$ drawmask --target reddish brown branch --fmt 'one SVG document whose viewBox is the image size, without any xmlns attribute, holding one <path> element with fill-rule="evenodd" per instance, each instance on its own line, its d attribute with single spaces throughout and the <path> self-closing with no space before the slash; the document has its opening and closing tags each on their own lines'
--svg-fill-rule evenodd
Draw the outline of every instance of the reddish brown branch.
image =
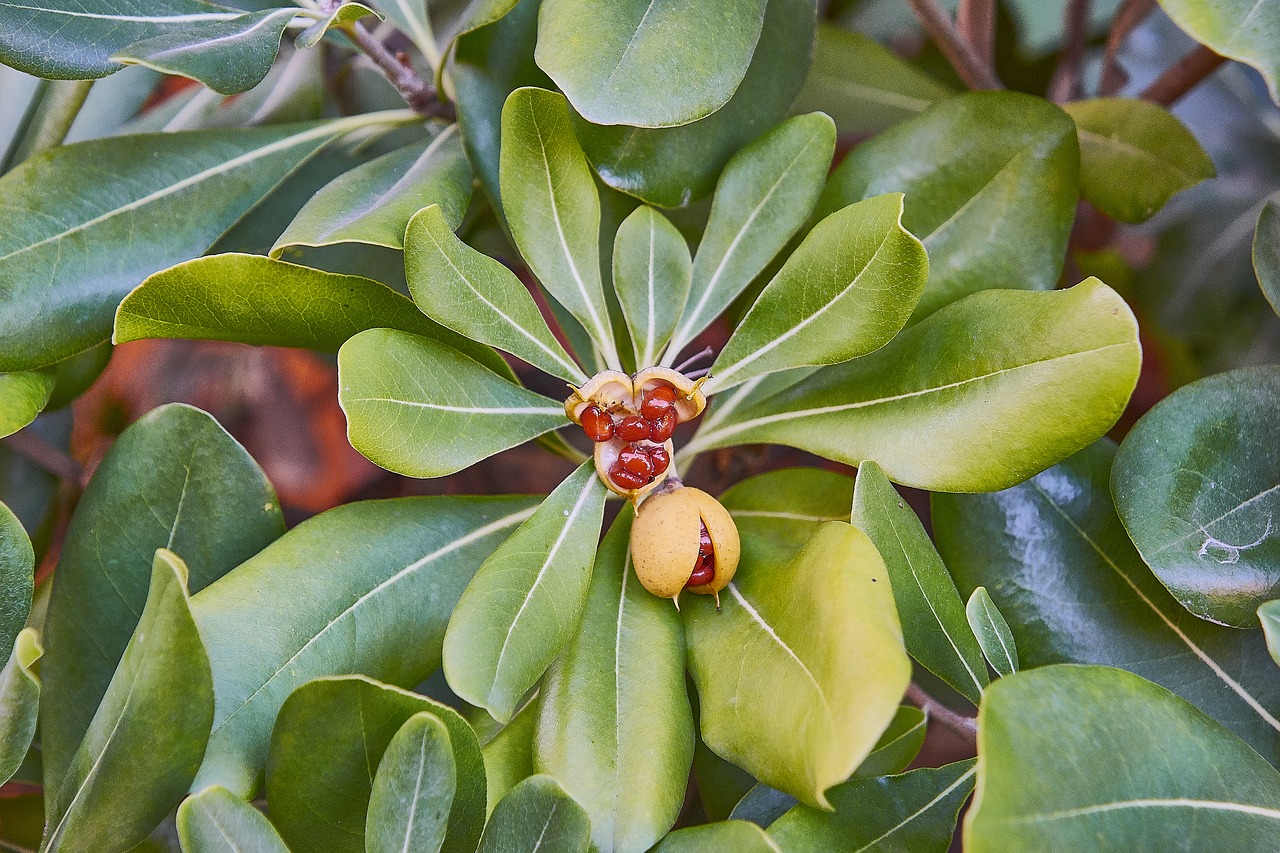
<svg viewBox="0 0 1280 853">
<path fill-rule="evenodd" d="M 999 89 L 1004 88 L 992 69 L 985 64 L 973 46 L 963 37 L 950 17 L 935 0 L 907 0 L 929 37 L 935 42 L 966 85 L 972 89 Z"/>
<path fill-rule="evenodd" d="M 1108 97 L 1118 92 L 1128 80 L 1128 76 L 1116 61 L 1119 50 L 1133 30 L 1147 18 L 1155 8 L 1157 0 L 1127 0 L 1117 14 L 1108 36 L 1102 66 L 1099 87 L 1099 96 Z"/>
<path fill-rule="evenodd" d="M 1064 13 L 1064 43 L 1061 58 L 1049 88 L 1049 98 L 1057 102 L 1063 102 L 1078 99 L 1082 91 L 1081 76 L 1083 61 L 1088 39 L 1088 30 L 1091 4 L 1090 0 L 1068 0 Z"/>
<path fill-rule="evenodd" d="M 413 110 L 427 117 L 447 115 L 452 110 L 438 98 L 435 88 L 420 78 L 408 63 L 394 56 L 382 42 L 369 33 L 362 23 L 357 20 L 346 31 L 357 46 L 371 59 L 374 64 L 393 85 Z"/>
<path fill-rule="evenodd" d="M 956 25 L 960 33 L 971 46 L 978 57 L 986 67 L 994 69 L 996 13 L 996 0 L 960 0 L 957 11 Z"/>
<path fill-rule="evenodd" d="M 72 484 L 78 488 L 83 486 L 82 478 L 84 473 L 81 465 L 69 455 L 50 444 L 34 433 L 27 431 L 21 431 L 5 438 L 3 442 L 11 450 L 25 457 L 40 467 L 59 478 Z"/>
<path fill-rule="evenodd" d="M 1142 98 L 1167 106 L 1173 104 L 1213 72 L 1225 61 L 1224 57 L 1202 45 L 1190 51 L 1162 73 L 1156 80 L 1141 93 Z"/>
<path fill-rule="evenodd" d="M 922 689 L 919 685 L 911 683 L 904 697 L 910 702 L 925 711 L 931 719 L 937 721 L 963 738 L 976 749 L 977 720 L 957 712 L 939 702 Z"/>
</svg>

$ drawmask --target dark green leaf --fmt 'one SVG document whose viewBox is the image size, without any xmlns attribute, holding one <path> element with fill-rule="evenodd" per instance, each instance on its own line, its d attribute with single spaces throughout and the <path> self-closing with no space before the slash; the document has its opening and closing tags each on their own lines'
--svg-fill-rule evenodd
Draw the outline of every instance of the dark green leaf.
<svg viewBox="0 0 1280 853">
<path fill-rule="evenodd" d="M 658 364 L 660 356 L 680 320 L 689 292 L 691 277 L 691 260 L 688 246 L 681 234 L 669 220 L 651 207 L 641 205 L 618 228 L 613 249 L 613 284 L 632 339 L 636 366 L 641 368 Z"/>
<path fill-rule="evenodd" d="M 590 821 L 582 806 L 569 796 L 551 776 L 540 775 L 529 778 L 515 786 L 497 805 L 479 846 L 479 853 L 538 853 L 545 850 L 557 853 L 586 853 L 590 840 Z"/>
<path fill-rule="evenodd" d="M 966 613 L 970 627 L 982 648 L 983 655 L 1000 676 L 1010 675 L 1019 669 L 1019 660 L 1016 644 L 1009 625 L 984 587 L 978 586 L 970 596 L 966 605 Z"/>
<path fill-rule="evenodd" d="M 1269 0 L 1215 0 L 1211 4 L 1198 0 L 1159 0 L 1164 11 L 1188 34 L 1220 55 L 1246 63 L 1259 71 L 1267 83 L 1273 100 L 1280 104 L 1280 7 Z"/>
<path fill-rule="evenodd" d="M 61 361 L 53 366 L 55 381 L 52 393 L 46 407 L 47 411 L 64 407 L 85 392 L 97 379 L 105 369 L 110 359 L 113 349 L 110 342 L 105 341 L 95 346 Z"/>
<path fill-rule="evenodd" d="M 51 369 L 10 373 L 0 373 L 0 437 L 10 435 L 29 425 L 45 407 L 49 400 L 55 385 L 55 373 Z"/>
<path fill-rule="evenodd" d="M 738 819 L 685 828 L 669 834 L 653 849 L 653 853 L 779 853 L 779 849 L 758 825 Z"/>
<path fill-rule="evenodd" d="M 8 660 L 15 639 L 26 623 L 31 605 L 34 585 L 35 554 L 30 540 L 20 520 L 4 503 L 0 503 L 0 659 Z"/>
<path fill-rule="evenodd" d="M 177 830 L 184 853 L 289 853 L 270 821 L 253 806 L 220 787 L 210 786 L 184 800 L 177 813 Z"/>
<path fill-rule="evenodd" d="M 330 3 L 324 7 L 333 9 L 328 14 L 297 34 L 294 40 L 295 49 L 301 50 L 316 46 L 330 29 L 346 30 L 355 22 L 370 15 L 381 18 L 373 9 L 356 2 L 342 2 L 335 7 Z"/>
<path fill-rule="evenodd" d="M 486 743 L 482 750 L 487 781 L 487 812 L 491 813 L 499 801 L 520 782 L 534 774 L 532 759 L 532 745 L 538 714 L 536 700 L 530 702 L 516 714 L 514 718 Z"/>
<path fill-rule="evenodd" d="M 392 738 L 378 763 L 376 776 L 373 781 L 365 827 L 365 853 L 393 853 L 413 850 L 422 853 L 437 853 L 444 844 L 457 783 L 457 773 L 448 728 L 438 717 L 426 710 L 409 717 Z"/>
<path fill-rule="evenodd" d="M 18 634 L 6 658 L 7 662 L 0 672 L 0 786 L 8 781 L 21 767 L 36 732 L 41 685 L 36 665 L 43 653 L 35 628 L 24 628 Z"/>
<path fill-rule="evenodd" d="M 1273 309 L 1280 315 L 1280 209 L 1273 199 L 1265 204 L 1259 216 L 1252 248 L 1252 259 L 1256 275 L 1263 293 Z"/>
</svg>

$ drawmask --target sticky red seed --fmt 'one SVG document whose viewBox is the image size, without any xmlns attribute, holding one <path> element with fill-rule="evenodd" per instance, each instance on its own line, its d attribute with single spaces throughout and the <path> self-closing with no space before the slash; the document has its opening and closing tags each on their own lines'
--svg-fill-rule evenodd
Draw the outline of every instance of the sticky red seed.
<svg viewBox="0 0 1280 853">
<path fill-rule="evenodd" d="M 618 422 L 614 430 L 614 435 L 629 442 L 642 440 L 650 436 L 651 429 L 649 423 L 639 416 L 629 415 Z"/>
<path fill-rule="evenodd" d="M 714 547 L 706 526 L 702 523 L 700 530 L 699 553 L 692 572 L 685 585 L 685 589 L 711 583 L 715 576 L 715 564 Z"/>
<path fill-rule="evenodd" d="M 593 404 L 584 408 L 579 416 L 580 423 L 587 437 L 594 442 L 599 443 L 610 440 L 614 433 L 614 424 L 610 415 L 599 406 Z"/>
<path fill-rule="evenodd" d="M 668 468 L 670 461 L 670 455 L 664 446 L 660 445 L 653 445 L 646 450 L 647 454 L 652 466 L 653 475 L 661 475 Z"/>
<path fill-rule="evenodd" d="M 676 426 L 676 414 L 674 410 L 670 410 L 645 426 L 649 426 L 647 438 L 651 441 L 661 444 L 671 437 Z"/>
<path fill-rule="evenodd" d="M 647 453 L 633 445 L 629 445 L 621 451 L 618 457 L 618 462 L 627 472 L 647 478 L 651 477 L 654 472 L 654 466 Z"/>
<path fill-rule="evenodd" d="M 647 484 L 651 478 L 633 473 L 623 467 L 620 459 L 609 468 L 609 476 L 613 482 L 624 489 L 638 489 Z"/>
<path fill-rule="evenodd" d="M 674 408 L 675 393 L 672 388 L 665 386 L 658 386 L 647 392 L 641 407 L 641 414 L 646 420 L 653 421 L 670 411 Z"/>
</svg>

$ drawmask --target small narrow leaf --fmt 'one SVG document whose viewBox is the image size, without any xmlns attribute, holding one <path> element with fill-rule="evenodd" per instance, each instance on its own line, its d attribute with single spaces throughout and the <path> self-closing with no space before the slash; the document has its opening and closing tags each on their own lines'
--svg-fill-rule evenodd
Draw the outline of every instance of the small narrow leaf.
<svg viewBox="0 0 1280 853">
<path fill-rule="evenodd" d="M 693 262 L 691 287 L 683 319 L 673 336 L 663 364 L 672 365 L 681 351 L 725 310 L 775 256 L 806 221 L 822 190 L 835 148 L 835 127 L 829 118 L 819 112 L 788 120 L 732 156 L 718 180 L 708 222 Z"/>
<path fill-rule="evenodd" d="M 298 33 L 294 40 L 294 47 L 300 50 L 312 47 L 319 43 L 328 31 L 335 28 L 345 30 L 361 18 L 369 16 L 381 17 L 378 13 L 366 6 L 355 2 L 342 2 L 330 11 L 326 17 L 322 18 Z"/>
<path fill-rule="evenodd" d="M 149 592 L 138 625 L 66 771 L 46 799 L 47 828 L 41 851 L 127 849 L 141 842 L 179 802 L 194 777 L 206 745 L 213 716 L 213 683 L 208 658 L 191 612 L 187 589 L 187 567 L 175 554 L 162 548 L 155 552 Z M 123 785 L 129 796 L 119 796 Z"/>
<path fill-rule="evenodd" d="M 498 803 L 481 839 L 477 853 L 540 853 L 545 850 L 560 853 L 586 853 L 590 845 L 591 826 L 587 813 L 551 776 L 540 775 L 528 778 L 517 785 Z"/>
<path fill-rule="evenodd" d="M 8 781 L 20 767 L 32 743 L 36 731 L 41 685 L 36 666 L 44 651 L 34 628 L 24 628 L 19 632 L 8 656 L 6 665 L 0 671 L 0 786 Z"/>
<path fill-rule="evenodd" d="M 37 370 L 12 373 L 0 373 L 0 438 L 15 433 L 30 424 L 48 403 L 54 388 L 56 376 L 54 370 Z"/>
<path fill-rule="evenodd" d="M 491 813 L 499 801 L 520 782 L 534 774 L 532 759 L 532 747 L 538 712 L 537 703 L 535 699 L 524 707 L 482 747 L 487 783 L 487 813 Z"/>
<path fill-rule="evenodd" d="M 587 596 L 602 521 L 606 491 L 591 461 L 587 461 L 550 494 L 530 519 L 522 524 L 481 566 L 454 609 L 444 641 L 443 666 L 451 689 L 470 704 L 485 708 L 497 721 L 510 721 L 524 695 L 533 687 L 574 634 Z"/>
<path fill-rule="evenodd" d="M 884 346 L 902 329 L 925 287 L 929 263 L 920 242 L 902 227 L 903 196 L 889 193 L 856 203 L 826 217 L 810 232 L 754 302 L 713 365 L 705 391 L 711 394 L 761 375 L 799 367 L 835 364 L 862 356 Z"/>
<path fill-rule="evenodd" d="M 495 374 L 454 349 L 431 339 L 389 329 L 373 329 L 355 335 L 339 350 L 339 400 L 347 419 L 350 444 L 378 465 L 408 476 L 437 477 L 453 473 L 492 455 L 568 424 L 562 404 L 521 387 Z"/>
<path fill-rule="evenodd" d="M 989 680 L 981 648 L 966 619 L 964 601 L 919 519 L 894 488 L 878 465 L 869 461 L 859 467 L 855 486 L 852 520 L 876 546 L 887 567 L 908 653 L 928 670 L 977 705 Z"/>
<path fill-rule="evenodd" d="M 613 247 L 613 283 L 633 342 L 636 363 L 640 368 L 656 365 L 683 312 L 691 282 L 691 260 L 688 246 L 681 234 L 669 220 L 653 208 L 642 204 L 619 227 Z"/>
<path fill-rule="evenodd" d="M 753 823 L 740 820 L 731 820 L 689 827 L 670 833 L 653 849 L 653 853 L 779 853 L 779 849 L 760 827 Z"/>
<path fill-rule="evenodd" d="M 503 208 L 516 245 L 543 287 L 583 325 L 611 368 L 621 369 L 601 280 L 599 245 L 600 202 L 591 169 L 573 133 L 567 102 L 561 94 L 534 88 L 521 88 L 510 94 L 502 110 L 500 181 Z"/>
<path fill-rule="evenodd" d="M 176 825 L 183 853 L 290 853 L 270 822 L 258 809 L 221 787 L 211 786 L 187 797 L 177 811 Z"/>
<path fill-rule="evenodd" d="M 373 781 L 365 827 L 365 853 L 400 853 L 411 850 L 417 853 L 438 853 L 444 843 L 457 783 L 457 772 L 448 729 L 440 719 L 428 710 L 414 714 L 404 723 L 392 738 L 378 763 L 376 776 Z"/>
<path fill-rule="evenodd" d="M 1008 624 L 984 587 L 978 586 L 970 596 L 966 606 L 966 616 L 986 659 L 1000 676 L 1009 676 L 1020 669 L 1016 643 Z"/>
<path fill-rule="evenodd" d="M 0 502 L 0 657 L 7 660 L 16 638 L 26 623 L 32 602 L 34 586 L 35 553 L 31 542 L 20 520 L 4 503 Z"/>
<path fill-rule="evenodd" d="M 324 186 L 304 205 L 274 244 L 270 254 L 277 258 L 289 246 L 327 246 L 350 242 L 404 249 L 406 227 L 415 213 L 429 204 L 438 205 L 451 231 L 460 224 L 472 195 L 473 176 L 455 123 L 431 139 L 425 139 L 383 155 L 346 172 Z"/>
<path fill-rule="evenodd" d="M 437 322 L 468 338 L 500 348 L 551 374 L 581 384 L 587 378 L 554 337 L 526 286 L 502 263 L 466 245 L 456 237 L 442 210 L 434 204 L 417 213 L 410 221 L 405 236 L 405 266 L 408 285 L 420 310 Z"/>
</svg>

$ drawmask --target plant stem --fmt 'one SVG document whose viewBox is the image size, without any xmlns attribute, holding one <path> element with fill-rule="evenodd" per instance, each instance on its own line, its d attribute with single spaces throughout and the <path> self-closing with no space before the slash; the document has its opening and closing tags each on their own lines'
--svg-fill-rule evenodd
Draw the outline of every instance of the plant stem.
<svg viewBox="0 0 1280 853">
<path fill-rule="evenodd" d="M 50 444 L 37 435 L 28 431 L 21 431 L 5 438 L 2 443 L 11 450 L 26 458 L 53 475 L 80 488 L 84 485 L 82 481 L 84 473 L 82 466 L 71 456 Z"/>
<path fill-rule="evenodd" d="M 962 737 L 976 749 L 977 722 L 974 718 L 961 714 L 942 704 L 927 693 L 917 684 L 911 683 L 906 692 L 905 698 L 926 712 L 930 718 L 935 720 Z"/>
<path fill-rule="evenodd" d="M 1142 98 L 1167 106 L 1173 104 L 1220 66 L 1227 59 L 1204 46 L 1200 45 L 1190 51 L 1162 73 L 1156 80 L 1141 93 Z"/>
<path fill-rule="evenodd" d="M 1108 35 L 1102 66 L 1099 87 L 1099 95 L 1103 97 L 1113 96 L 1128 82 L 1128 77 L 1116 60 L 1119 49 L 1132 31 L 1153 11 L 1156 5 L 1156 0 L 1128 0 L 1119 11 Z"/>
<path fill-rule="evenodd" d="M 371 35 L 361 22 L 356 21 L 346 31 L 353 41 L 373 62 L 399 92 L 411 108 L 425 117 L 451 116 L 452 108 L 440 100 L 434 87 L 421 79 L 411 67 L 391 53 L 381 41 Z"/>
<path fill-rule="evenodd" d="M 1061 58 L 1048 91 L 1049 98 L 1056 102 L 1063 102 L 1079 99 L 1081 92 L 1081 71 L 1088 35 L 1088 27 L 1091 4 L 1090 0 L 1068 0 L 1064 13 L 1064 46 Z"/>
<path fill-rule="evenodd" d="M 950 17 L 935 0 L 907 0 L 910 6 L 932 40 L 936 43 L 965 84 L 972 89 L 1002 89 L 1002 85 L 991 68 L 984 64 L 973 46 L 962 37 Z"/>
<path fill-rule="evenodd" d="M 5 164 L 7 168 L 63 143 L 93 84 L 93 80 L 74 81 L 56 80 L 43 82 L 32 100 L 33 112 L 21 139 L 15 142 Z"/>
<path fill-rule="evenodd" d="M 956 23 L 961 34 L 970 44 L 981 61 L 989 68 L 994 68 L 996 15 L 996 0 L 959 0 Z"/>
</svg>

